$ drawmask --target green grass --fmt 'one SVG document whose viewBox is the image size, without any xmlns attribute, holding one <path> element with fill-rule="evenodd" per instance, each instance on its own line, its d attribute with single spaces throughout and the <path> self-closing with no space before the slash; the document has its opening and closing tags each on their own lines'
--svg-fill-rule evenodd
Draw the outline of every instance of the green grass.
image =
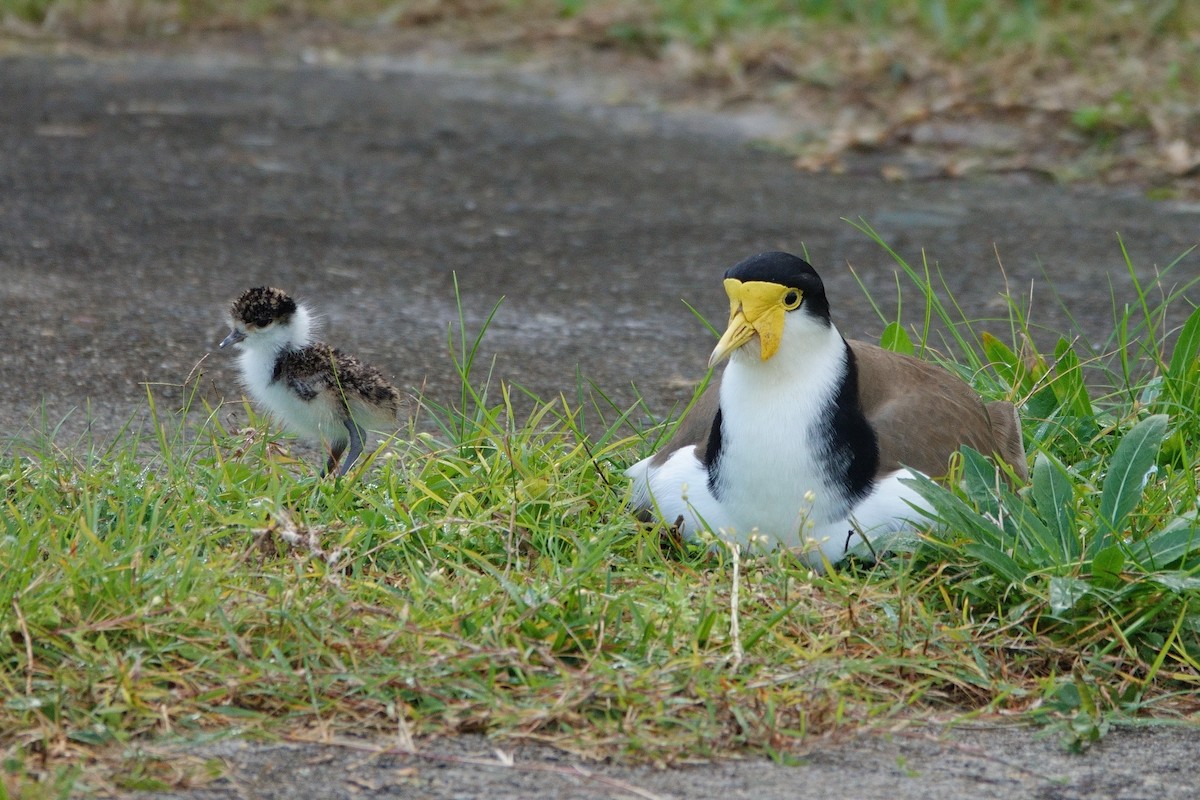
<svg viewBox="0 0 1200 800">
<path fill-rule="evenodd" d="M 1041 50 L 1087 61 L 1090 45 L 1103 43 L 1118 33 L 1141 44 L 1147 39 L 1186 40 L 1200 23 L 1200 12 L 1187 0 L 1157 0 L 1149 9 L 1110 0 L 1071 0 L 1062 3 L 1031 0 L 998 3 L 987 0 L 654 0 L 648 3 L 637 0 L 489 0 L 406 2 L 387 0 L 141 0 L 119 3 L 102 0 L 0 0 L 0 12 L 37 25 L 54 13 L 117 29 L 124 26 L 154 34 L 157 25 L 167 21 L 198 29 L 281 21 L 329 20 L 356 25 L 426 25 L 459 19 L 504 19 L 533 23 L 586 16 L 612 23 L 606 32 L 616 40 L 626 39 L 641 44 L 680 41 L 707 48 L 744 36 L 781 32 L 802 38 L 820 29 L 847 28 L 875 37 L 908 30 L 945 55 L 977 57 L 1017 45 L 1034 45 Z"/>
<path fill-rule="evenodd" d="M 981 48 L 991 50 L 1009 45 L 1038 42 L 1064 49 L 1073 45 L 1058 38 L 1067 26 L 1078 33 L 1120 19 L 1151 35 L 1185 34 L 1196 20 L 1195 12 L 1185 0 L 1171 0 L 1157 4 L 1150 14 L 1137 15 L 1108 0 L 1077 0 L 1051 3 L 1032 0 L 999 3 L 983 0 L 712 0 L 659 0 L 641 5 L 646 32 L 663 40 L 682 39 L 707 47 L 733 36 L 756 31 L 788 31 L 801 36 L 814 26 L 851 26 L 873 35 L 904 29 L 917 31 L 947 54 L 962 55 Z M 564 13 L 574 15 L 605 3 L 561 2 Z M 626 8 L 635 4 L 620 2 L 607 4 Z"/>
<path fill-rule="evenodd" d="M 961 317 L 933 271 L 897 260 L 907 312 L 916 303 L 918 324 L 888 327 L 891 343 L 945 362 L 988 395 L 1020 402 L 1033 466 L 1032 486 L 1001 490 L 989 462 L 965 452 L 959 488 L 924 488 L 947 522 L 878 565 L 815 575 L 787 553 L 744 560 L 675 542 L 629 518 L 622 469 L 660 442 L 664 427 L 638 429 L 646 409 L 616 409 L 595 391 L 580 389 L 573 401 L 534 399 L 475 364 L 483 331 L 457 327 L 449 347 L 464 387 L 451 405 L 425 400 L 418 423 L 376 454 L 356 480 L 321 481 L 259 420 L 245 430 L 227 431 L 214 410 L 186 427 L 148 398 L 156 433 L 144 439 L 128 432 L 109 448 L 49 440 L 15 447 L 0 463 L 5 512 L 0 515 L 0 771 L 11 794 L 57 797 L 80 785 L 150 788 L 203 780 L 213 766 L 171 767 L 139 752 L 139 743 L 233 731 L 252 736 L 303 735 L 312 728 L 389 736 L 476 731 L 538 738 L 580 749 L 662 762 L 739 750 L 783 756 L 803 737 L 839 728 L 1003 712 L 1053 725 L 1070 746 L 1086 746 L 1115 718 L 1192 715 L 1200 671 L 1200 542 L 1196 535 L 1200 313 L 1192 310 L 1182 331 L 1164 330 L 1164 306 L 1186 304 L 1182 288 L 1154 298 L 1171 274 L 1136 289 L 1137 303 L 1116 308 L 1113 340 L 1093 359 L 1089 343 L 1061 344 L 1052 355 L 1033 353 L 1020 306 L 986 327 L 1004 332 L 1003 342 Z M 85 756 L 105 765 L 80 777 Z"/>
</svg>

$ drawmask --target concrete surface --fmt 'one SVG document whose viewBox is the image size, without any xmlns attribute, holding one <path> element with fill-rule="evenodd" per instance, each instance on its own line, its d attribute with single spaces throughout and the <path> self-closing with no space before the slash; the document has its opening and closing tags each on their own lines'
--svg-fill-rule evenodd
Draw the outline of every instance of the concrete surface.
<svg viewBox="0 0 1200 800">
<path fill-rule="evenodd" d="M 1034 321 L 1061 330 L 1065 323 L 1043 274 L 1091 337 L 1102 341 L 1111 325 L 1109 285 L 1127 295 L 1129 282 L 1115 237 L 1119 230 L 1143 279 L 1200 239 L 1200 208 L 1009 181 L 888 184 L 875 180 L 800 173 L 783 157 L 747 148 L 717 119 L 687 123 L 636 110 L 562 106 L 549 89 L 500 78 L 406 71 L 401 63 L 368 67 L 266 66 L 227 54 L 205 58 L 4 58 L 0 65 L 0 327 L 11 344 L 0 351 L 0 430 L 12 435 L 40 426 L 40 408 L 52 424 L 70 415 L 64 430 L 110 432 L 146 406 L 143 382 L 156 383 L 167 398 L 199 364 L 207 397 L 216 399 L 236 388 L 227 354 L 207 355 L 224 333 L 226 304 L 246 286 L 268 282 L 313 301 L 325 315 L 327 339 L 376 363 L 402 386 L 423 386 L 436 398 L 452 394 L 454 379 L 446 349 L 447 329 L 456 316 L 451 276 L 457 274 L 469 324 L 477 328 L 500 296 L 506 297 L 484 343 L 499 375 L 547 396 L 574 389 L 575 370 L 625 401 L 634 382 L 658 414 L 666 411 L 701 374 L 712 339 L 680 301 L 684 297 L 718 323 L 728 311 L 719 282 L 723 268 L 758 250 L 804 248 L 827 280 L 835 317 L 846 335 L 877 335 L 882 328 L 848 273 L 849 261 L 883 304 L 891 302 L 895 274 L 888 255 L 841 219 L 865 217 L 902 255 L 919 264 L 922 248 L 941 265 L 955 294 L 974 317 L 998 313 L 1005 286 L 997 252 L 1015 294 L 1034 296 Z M 1191 254 L 1175 275 L 1200 274 L 1200 253 Z M 919 319 L 910 295 L 908 321 Z"/>
<path fill-rule="evenodd" d="M 1119 231 L 1143 279 L 1200 239 L 1200 207 L 1013 181 L 888 183 L 865 178 L 803 175 L 780 156 L 746 147 L 719 119 L 680 121 L 636 110 L 564 104 L 550 88 L 508 78 L 409 70 L 401 63 L 339 66 L 261 64 L 224 54 L 205 58 L 17 56 L 0 59 L 0 417 L 4 445 L 65 417 L 64 436 L 90 429 L 105 437 L 145 409 L 145 381 L 174 403 L 195 368 L 207 399 L 237 396 L 230 363 L 211 351 L 224 333 L 225 305 L 244 287 L 268 281 L 313 301 L 325 315 L 327 338 L 379 365 L 400 383 L 448 400 L 455 387 L 445 339 L 456 314 L 452 276 L 457 273 L 468 323 L 477 328 L 502 294 L 506 298 L 485 340 L 498 375 L 546 396 L 573 389 L 577 370 L 623 401 L 635 382 L 656 413 L 664 413 L 701 372 L 712 340 L 679 299 L 686 298 L 715 321 L 727 313 L 718 278 L 726 266 L 757 250 L 806 248 L 827 281 L 836 319 L 848 335 L 877 335 L 880 329 L 845 267 L 851 262 L 882 300 L 890 299 L 894 273 L 887 255 L 840 219 L 864 217 L 910 260 L 926 249 L 972 316 L 995 314 L 1004 288 L 997 251 L 1014 293 L 1033 295 L 1035 320 L 1056 329 L 1065 325 L 1043 273 L 1091 338 L 1103 341 L 1110 323 L 1109 285 L 1126 301 L 1129 281 L 1114 234 Z M 543 770 L 493 769 L 442 759 L 371 758 L 342 748 L 220 744 L 210 750 L 233 766 L 228 780 L 178 797 L 552 797 L 1039 797 L 1188 798 L 1196 796 L 1197 730 L 1173 728 L 1114 732 L 1081 759 L 1021 728 L 955 732 L 946 740 L 871 737 L 817 748 L 800 768 L 753 760 L 670 771 L 584 764 L 639 791 Z M 470 738 L 427 746 L 440 752 L 491 758 L 489 744 Z M 569 767 L 573 759 L 552 751 L 526 750 L 517 762 Z M 1174 283 L 1200 274 L 1200 255 L 1193 253 L 1177 269 Z"/>
<path fill-rule="evenodd" d="M 1019 797 L 1046 800 L 1192 800 L 1200 790 L 1195 762 L 1200 758 L 1200 739 L 1194 729 L 1128 729 L 1111 733 L 1084 756 L 1069 754 L 1053 736 L 1023 727 L 969 727 L 936 734 L 909 733 L 853 737 L 838 744 L 818 743 L 795 766 L 783 766 L 760 758 L 672 768 L 636 767 L 589 762 L 544 747 L 497 744 L 475 735 L 420 744 L 417 757 L 337 746 L 253 745 L 235 741 L 202 747 L 200 756 L 221 759 L 230 768 L 225 777 L 202 789 L 160 796 L 177 800 L 231 800 L 245 798 L 296 800 L 302 798 L 410 797 L 431 800 L 465 800 L 469 798 L 548 798 L 570 800 L 721 798 L 725 800 L 827 800 L 834 797 L 861 800 L 1006 800 Z"/>
</svg>

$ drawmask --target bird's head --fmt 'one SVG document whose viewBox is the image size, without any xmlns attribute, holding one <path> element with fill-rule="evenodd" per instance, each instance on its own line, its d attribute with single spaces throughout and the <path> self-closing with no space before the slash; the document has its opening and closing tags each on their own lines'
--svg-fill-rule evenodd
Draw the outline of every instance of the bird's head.
<svg viewBox="0 0 1200 800">
<path fill-rule="evenodd" d="M 283 291 L 272 287 L 255 287 L 245 291 L 233 302 L 230 313 L 232 330 L 220 344 L 221 349 L 231 345 L 248 346 L 261 343 L 276 348 L 289 345 L 300 346 L 307 344 L 309 328 L 309 315 L 304 305 L 299 304 Z"/>
<path fill-rule="evenodd" d="M 822 281 L 810 264 L 798 257 L 784 252 L 768 252 L 753 256 L 731 267 L 725 274 L 724 287 L 730 301 L 730 316 L 727 328 L 710 356 L 709 367 L 715 366 L 754 339 L 758 338 L 760 359 L 765 362 L 777 353 L 789 319 L 798 316 L 808 323 L 827 328 L 829 324 L 829 311 Z"/>
</svg>

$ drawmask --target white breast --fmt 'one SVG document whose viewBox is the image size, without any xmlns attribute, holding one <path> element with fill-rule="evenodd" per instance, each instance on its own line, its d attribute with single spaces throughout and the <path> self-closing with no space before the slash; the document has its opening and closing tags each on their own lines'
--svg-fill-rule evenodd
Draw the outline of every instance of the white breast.
<svg viewBox="0 0 1200 800">
<path fill-rule="evenodd" d="M 327 396 L 319 396 L 310 401 L 304 400 L 287 386 L 286 380 L 272 381 L 278 352 L 255 347 L 243 347 L 239 359 L 244 388 L 254 401 L 267 411 L 284 429 L 308 439 L 325 443 L 346 441 L 349 433 L 341 421 L 341 416 Z"/>
<path fill-rule="evenodd" d="M 831 325 L 818 333 L 804 331 L 803 341 L 784 342 L 778 355 L 769 362 L 761 362 L 749 348 L 732 358 L 721 384 L 722 450 L 720 455 L 718 494 L 742 541 L 755 531 L 790 547 L 802 543 L 813 528 L 843 518 L 848 510 L 841 488 L 827 478 L 826 446 L 818 438 L 824 435 L 831 404 L 847 369 L 845 344 Z"/>
</svg>

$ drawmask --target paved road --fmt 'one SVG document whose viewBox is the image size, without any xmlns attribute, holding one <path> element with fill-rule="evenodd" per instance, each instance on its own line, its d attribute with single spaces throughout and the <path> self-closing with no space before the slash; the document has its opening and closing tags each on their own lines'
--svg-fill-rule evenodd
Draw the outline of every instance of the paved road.
<svg viewBox="0 0 1200 800">
<path fill-rule="evenodd" d="M 1021 727 L 969 728 L 948 732 L 850 737 L 838 743 L 818 743 L 791 767 L 753 759 L 669 769 L 596 764 L 541 747 L 497 745 L 475 735 L 421 744 L 416 757 L 338 746 L 253 745 L 234 741 L 201 748 L 202 757 L 219 758 L 234 766 L 224 778 L 203 790 L 166 795 L 174 800 L 300 799 L 345 800 L 366 797 L 398 797 L 443 800 L 552 798 L 556 800 L 691 800 L 698 797 L 731 800 L 1014 800 L 1030 798 L 1045 800 L 1194 800 L 1200 787 L 1195 765 L 1200 756 L 1200 737 L 1194 729 L 1129 729 L 1112 733 L 1083 757 L 1066 752 L 1054 737 Z"/>
<path fill-rule="evenodd" d="M 805 247 L 826 278 L 837 320 L 848 335 L 876 335 L 881 329 L 846 270 L 849 261 L 881 298 L 889 297 L 894 275 L 887 255 L 840 219 L 864 217 L 910 260 L 926 249 L 971 315 L 994 315 L 1004 286 L 996 252 L 1015 291 L 1033 296 L 1035 321 L 1061 328 L 1060 297 L 1090 336 L 1102 341 L 1109 326 L 1109 286 L 1123 303 L 1130 284 L 1114 234 L 1120 231 L 1143 279 L 1200 239 L 1200 208 L 1014 181 L 884 183 L 867 178 L 803 175 L 781 157 L 746 147 L 724 122 L 564 104 L 547 88 L 503 77 L 415 72 L 384 63 L 336 67 L 251 64 L 231 57 L 163 58 L 140 55 L 95 60 L 27 56 L 0 59 L 0 429 L 6 442 L 38 425 L 40 410 L 74 434 L 89 424 L 103 436 L 145 408 L 143 382 L 156 383 L 168 401 L 198 363 L 208 399 L 236 394 L 229 363 L 209 352 L 224 333 L 224 306 L 243 287 L 268 281 L 311 300 L 325 313 L 327 337 L 378 364 L 398 381 L 446 399 L 454 386 L 445 340 L 455 313 L 452 275 L 458 278 L 468 323 L 477 327 L 500 296 L 506 298 L 485 340 L 499 375 L 548 396 L 573 387 L 577 370 L 620 399 L 635 382 L 657 413 L 664 412 L 702 368 L 711 340 L 679 300 L 685 297 L 715 321 L 726 312 L 718 278 L 724 267 L 759 249 Z M 790 769 L 758 761 L 669 773 L 616 769 L 611 775 L 664 796 L 793 797 L 1193 797 L 1198 749 L 1194 730 L 1114 733 L 1085 759 L 1070 760 L 1026 731 L 982 731 L 965 738 L 973 747 L 876 739 L 822 748 L 805 767 Z M 233 797 L 240 782 L 260 780 L 258 796 L 347 797 L 378 781 L 378 792 L 404 793 L 404 761 L 367 759 L 396 773 L 344 773 L 342 752 L 231 745 L 220 754 L 240 767 L 208 797 Z M 411 774 L 421 797 L 630 796 L 625 790 L 551 775 L 422 761 Z M 287 787 L 268 772 L 282 764 L 294 775 L 329 757 L 331 789 L 305 773 L 300 787 Z M 1200 255 L 1191 254 L 1177 270 L 1179 280 L 1200 274 Z M 483 744 L 463 739 L 445 746 L 468 753 Z"/>
<path fill-rule="evenodd" d="M 445 338 L 456 313 L 451 277 L 457 274 L 469 323 L 477 327 L 500 296 L 506 297 L 485 341 L 499 375 L 547 396 L 575 386 L 575 370 L 626 400 L 632 381 L 662 413 L 700 373 L 712 341 L 679 299 L 686 298 L 715 321 L 727 313 L 718 277 L 725 267 L 759 249 L 806 249 L 827 280 L 836 318 L 848 335 L 877 335 L 881 328 L 846 269 L 852 263 L 881 300 L 890 300 L 894 278 L 889 257 L 841 218 L 866 218 L 910 261 L 927 252 L 972 315 L 996 314 L 1004 287 L 997 251 L 1015 293 L 1034 295 L 1034 320 L 1058 328 L 1064 321 L 1044 276 L 1094 339 L 1110 329 L 1109 284 L 1121 298 L 1130 285 L 1116 240 L 1119 230 L 1143 278 L 1200 240 L 1200 209 L 1010 181 L 893 183 L 796 172 L 785 158 L 744 147 L 719 121 L 688 123 L 626 109 L 565 108 L 545 89 L 510 81 L 387 68 L 264 67 L 225 57 L 179 60 L 129 56 L 107 60 L 8 58 L 0 61 L 0 320 L 10 344 L 0 352 L 0 431 L 20 431 L 43 404 L 52 422 L 76 409 L 67 429 L 82 428 L 88 406 L 97 430 L 109 431 L 145 406 L 142 382 L 180 383 L 222 337 L 226 303 L 245 286 L 269 281 L 311 300 L 325 313 L 327 338 L 376 362 L 400 382 L 445 397 L 454 384 Z M 203 362 L 209 396 L 217 398 L 234 387 L 228 360 L 216 354 Z M 1177 274 L 1200 274 L 1200 253 L 1193 253 Z"/>
</svg>

